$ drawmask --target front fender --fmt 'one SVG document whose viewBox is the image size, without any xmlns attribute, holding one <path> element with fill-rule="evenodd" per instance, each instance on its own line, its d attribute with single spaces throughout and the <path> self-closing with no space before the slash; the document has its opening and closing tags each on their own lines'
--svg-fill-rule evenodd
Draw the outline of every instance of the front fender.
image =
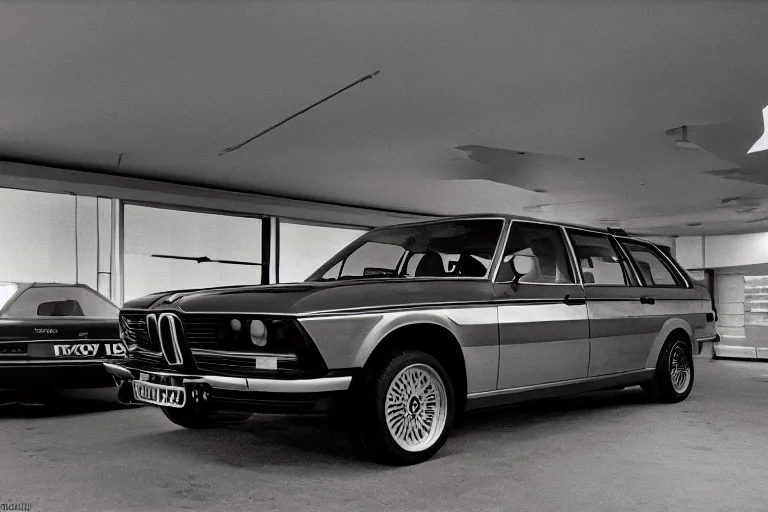
<svg viewBox="0 0 768 512">
<path fill-rule="evenodd" d="M 416 325 L 431 325 L 443 328 L 450 332 L 460 345 L 465 358 L 467 368 L 468 388 L 473 390 L 494 387 L 498 362 L 498 315 L 496 307 L 476 307 L 409 311 L 403 311 L 303 318 L 300 322 L 314 341 L 329 369 L 358 368 L 363 367 L 378 344 L 389 335 L 401 328 Z"/>
</svg>

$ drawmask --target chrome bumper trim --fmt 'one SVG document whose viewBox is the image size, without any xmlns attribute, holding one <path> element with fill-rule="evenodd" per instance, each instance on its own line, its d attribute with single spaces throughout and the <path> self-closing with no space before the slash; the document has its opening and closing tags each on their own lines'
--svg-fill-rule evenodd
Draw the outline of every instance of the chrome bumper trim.
<svg viewBox="0 0 768 512">
<path fill-rule="evenodd" d="M 242 391 L 266 392 L 271 393 L 317 393 L 347 390 L 351 384 L 352 376 L 318 378 L 314 379 L 286 380 L 255 378 L 245 378 L 214 376 L 203 376 L 176 374 L 172 373 L 139 370 L 143 373 L 161 376 L 181 378 L 184 384 L 191 383 L 204 383 L 216 389 Z M 104 367 L 108 373 L 127 380 L 134 380 L 133 375 L 130 370 L 122 366 L 110 363 L 104 363 Z"/>
<path fill-rule="evenodd" d="M 133 377 L 132 373 L 126 369 L 121 366 L 111 363 L 104 362 L 103 365 L 106 371 L 111 374 L 121 378 L 128 379 L 132 379 Z"/>
<path fill-rule="evenodd" d="M 352 377 L 348 376 L 336 377 L 312 379 L 292 380 L 280 380 L 249 378 L 247 380 L 249 390 L 254 391 L 258 391 L 280 393 L 314 393 L 338 391 L 344 391 L 348 389 L 351 383 Z"/>
<path fill-rule="evenodd" d="M 0 366 L 23 366 L 27 365 L 60 366 L 65 366 L 92 365 L 107 364 L 103 363 L 103 359 L 97 358 L 92 359 L 36 359 L 14 360 L 4 360 L 0 361 Z"/>
<path fill-rule="evenodd" d="M 713 335 L 715 336 L 711 336 L 699 338 L 696 339 L 697 342 L 719 342 L 720 340 L 720 335 L 718 334 Z"/>
</svg>

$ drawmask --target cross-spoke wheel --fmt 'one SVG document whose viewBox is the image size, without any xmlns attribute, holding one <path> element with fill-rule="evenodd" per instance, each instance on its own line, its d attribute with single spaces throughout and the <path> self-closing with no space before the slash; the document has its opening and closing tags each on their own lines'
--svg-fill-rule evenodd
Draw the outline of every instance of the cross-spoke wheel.
<svg viewBox="0 0 768 512">
<path fill-rule="evenodd" d="M 429 353 L 412 350 L 407 350 L 384 358 L 371 368 L 368 383 L 362 396 L 365 414 L 362 434 L 366 445 L 375 457 L 383 462 L 398 465 L 406 465 L 421 462 L 433 456 L 446 441 L 454 415 L 454 399 L 452 383 L 441 363 Z"/>
<path fill-rule="evenodd" d="M 444 428 L 447 415 L 447 399 L 445 387 L 440 376 L 429 366 L 422 364 L 414 364 L 403 369 L 392 381 L 387 392 L 385 406 L 385 415 L 390 434 L 400 447 L 410 452 L 421 451 L 430 447 L 438 438 Z"/>
<path fill-rule="evenodd" d="M 676 344 L 671 352 L 669 360 L 671 382 L 675 392 L 682 393 L 686 391 L 689 385 L 691 377 L 691 371 L 686 352 L 680 344 Z"/>
<path fill-rule="evenodd" d="M 694 370 L 692 354 L 689 344 L 685 341 L 678 339 L 669 339 L 661 349 L 653 379 L 643 385 L 643 389 L 649 394 L 651 398 L 658 401 L 671 403 L 683 401 L 691 393 L 694 377 Z"/>
</svg>

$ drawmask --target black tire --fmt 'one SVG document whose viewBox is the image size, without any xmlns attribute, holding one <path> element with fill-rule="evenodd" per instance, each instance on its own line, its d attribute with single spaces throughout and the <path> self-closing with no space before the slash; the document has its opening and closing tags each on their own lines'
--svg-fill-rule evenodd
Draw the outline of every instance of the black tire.
<svg viewBox="0 0 768 512">
<path fill-rule="evenodd" d="M 379 462 L 390 465 L 403 466 L 415 464 L 428 460 L 436 454 L 444 444 L 449 436 L 455 413 L 455 402 L 453 385 L 442 364 L 431 354 L 415 350 L 403 350 L 382 358 L 375 362 L 368 373 L 363 389 L 361 407 L 361 432 L 364 444 L 374 459 Z M 433 382 L 425 391 L 425 395 L 434 396 L 434 404 L 444 404 L 432 406 L 432 399 L 422 400 L 416 398 L 407 391 L 403 393 L 399 404 L 390 403 L 389 407 L 403 408 L 402 421 L 397 423 L 404 428 L 415 418 L 429 429 L 434 425 L 435 430 L 430 433 L 423 449 L 406 450 L 398 442 L 390 431 L 386 421 L 387 395 L 393 382 L 406 368 L 410 372 L 423 372 L 423 376 Z"/>
<path fill-rule="evenodd" d="M 188 429 L 208 429 L 224 427 L 239 424 L 248 420 L 253 415 L 250 413 L 219 413 L 203 414 L 187 408 L 182 408 L 160 407 L 167 418 L 175 424 Z"/>
<path fill-rule="evenodd" d="M 686 399 L 692 391 L 694 380 L 694 366 L 691 348 L 687 340 L 673 338 L 666 341 L 659 355 L 653 379 L 641 385 L 651 400 L 664 403 L 677 403 Z M 673 358 L 684 358 L 684 362 L 688 367 L 690 374 L 684 389 L 680 388 L 676 389 L 673 383 L 672 362 Z"/>
</svg>

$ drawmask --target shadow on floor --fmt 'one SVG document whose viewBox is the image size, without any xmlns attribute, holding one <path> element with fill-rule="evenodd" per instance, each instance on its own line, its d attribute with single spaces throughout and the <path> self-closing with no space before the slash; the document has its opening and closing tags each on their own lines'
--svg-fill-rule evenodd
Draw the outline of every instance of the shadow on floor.
<svg viewBox="0 0 768 512">
<path fill-rule="evenodd" d="M 244 424 L 213 430 L 186 430 L 168 423 L 170 430 L 137 435 L 124 440 L 133 450 L 145 450 L 158 453 L 167 453 L 169 457 L 190 457 L 196 460 L 203 459 L 220 465 L 260 471 L 265 467 L 334 465 L 333 473 L 379 472 L 387 468 L 368 462 L 368 457 L 352 423 L 321 416 L 279 416 L 255 415 Z M 534 437 L 544 437 L 591 416 L 602 421 L 619 421 L 617 411 L 634 410 L 648 405 L 644 395 L 637 387 L 625 390 L 597 392 L 573 397 L 531 402 L 496 409 L 470 412 L 452 434 L 454 441 L 438 454 L 436 458 L 460 455 L 476 439 L 487 439 L 489 434 L 524 430 L 527 441 Z M 167 421 L 157 409 L 158 420 Z"/>
<path fill-rule="evenodd" d="M 49 418 L 105 412 L 126 408 L 117 401 L 116 388 L 102 388 L 104 389 L 48 390 L 43 391 L 27 390 L 0 390 L 0 420 L 16 418 Z"/>
<path fill-rule="evenodd" d="M 516 426 L 527 429 L 534 425 L 551 423 L 555 426 L 560 425 L 553 420 L 581 420 L 589 416 L 599 416 L 608 408 L 613 416 L 618 411 L 628 408 L 632 410 L 651 405 L 643 391 L 638 386 L 622 390 L 598 391 L 569 397 L 546 399 L 493 408 L 470 411 L 459 427 L 454 431 L 454 435 L 459 435 L 478 429 L 495 429 L 501 426 L 512 429 Z"/>
</svg>

